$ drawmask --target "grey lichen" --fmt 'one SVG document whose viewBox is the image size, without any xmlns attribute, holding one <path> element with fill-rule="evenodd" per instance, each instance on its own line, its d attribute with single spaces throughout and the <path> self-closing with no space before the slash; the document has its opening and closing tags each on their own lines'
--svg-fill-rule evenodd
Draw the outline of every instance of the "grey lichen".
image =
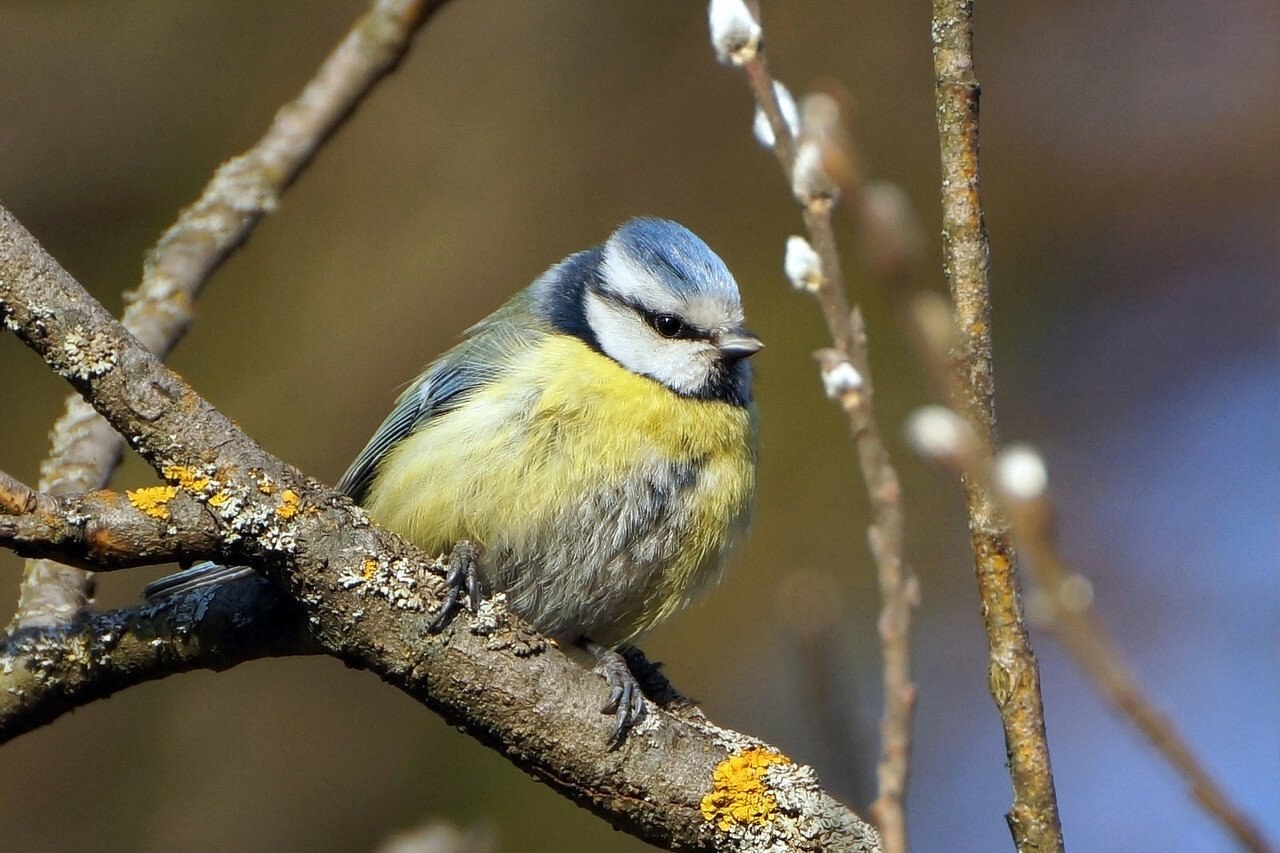
<svg viewBox="0 0 1280 853">
<path fill-rule="evenodd" d="M 117 355 L 109 342 L 93 339 L 82 325 L 77 324 L 65 337 L 62 344 L 63 372 L 70 377 L 85 380 L 105 374 L 115 366 Z"/>
<path fill-rule="evenodd" d="M 510 650 L 519 657 L 527 657 L 541 652 L 547 647 L 546 640 L 534 631 L 519 625 L 508 608 L 507 595 L 500 592 L 480 602 L 470 628 L 474 635 L 490 637 L 485 647 L 491 650 Z"/>
<path fill-rule="evenodd" d="M 796 849 L 795 839 L 804 839 L 803 848 L 827 851 L 855 851 L 861 853 L 880 849 L 880 838 L 874 827 L 856 819 L 822 790 L 815 772 L 808 765 L 790 764 L 775 764 L 766 771 L 766 786 L 777 801 L 780 817 L 775 823 L 776 834 L 787 839 L 787 850 Z"/>
<path fill-rule="evenodd" d="M 436 579 L 441 589 L 435 590 L 425 590 L 434 575 L 418 569 L 415 563 L 404 559 L 389 560 L 372 555 L 364 558 L 360 571 L 345 569 L 337 578 L 338 587 L 348 590 L 356 589 L 360 596 L 372 596 L 382 598 L 398 609 L 420 612 L 425 610 L 427 605 L 421 593 L 427 591 L 430 596 L 437 597 L 443 592 L 443 582 Z"/>
</svg>

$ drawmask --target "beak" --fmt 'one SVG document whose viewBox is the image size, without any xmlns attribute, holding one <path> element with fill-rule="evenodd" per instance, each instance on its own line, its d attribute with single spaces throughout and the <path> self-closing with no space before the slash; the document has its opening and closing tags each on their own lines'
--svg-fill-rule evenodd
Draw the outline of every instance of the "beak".
<svg viewBox="0 0 1280 853">
<path fill-rule="evenodd" d="M 749 357 L 764 347 L 763 342 L 751 332 L 741 327 L 737 327 L 720 333 L 715 337 L 714 342 L 724 358 L 734 360 Z"/>
</svg>

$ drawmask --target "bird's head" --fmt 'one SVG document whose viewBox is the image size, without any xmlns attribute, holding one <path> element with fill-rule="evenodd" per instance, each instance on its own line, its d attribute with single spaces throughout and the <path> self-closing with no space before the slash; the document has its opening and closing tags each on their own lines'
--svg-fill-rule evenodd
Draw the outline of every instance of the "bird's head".
<svg viewBox="0 0 1280 853">
<path fill-rule="evenodd" d="M 559 330 L 572 333 L 631 371 L 654 379 L 682 396 L 722 400 L 743 406 L 750 401 L 750 370 L 745 360 L 764 346 L 760 340 L 743 326 L 743 310 L 737 284 L 722 260 L 702 240 L 678 223 L 654 218 L 635 218 L 622 225 L 600 248 L 579 254 L 550 271 L 540 283 Z"/>
</svg>

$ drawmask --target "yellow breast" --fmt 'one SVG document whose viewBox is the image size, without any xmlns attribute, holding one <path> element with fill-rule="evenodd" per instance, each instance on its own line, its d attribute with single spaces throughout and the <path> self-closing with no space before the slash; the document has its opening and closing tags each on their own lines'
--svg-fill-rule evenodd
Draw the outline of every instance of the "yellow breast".
<svg viewBox="0 0 1280 853">
<path fill-rule="evenodd" d="M 619 597 L 615 616 L 641 631 L 681 606 L 696 587 L 719 567 L 728 545 L 746 523 L 754 488 L 756 447 L 753 413 L 725 402 L 682 398 L 654 380 L 636 375 L 572 337 L 550 334 L 512 364 L 499 380 L 477 391 L 458 409 L 434 419 L 395 448 L 381 466 L 364 504 L 375 519 L 431 553 L 442 553 L 464 538 L 490 551 L 548 553 L 547 539 L 579 536 L 584 532 L 556 528 L 568 518 L 591 518 L 565 511 L 609 489 L 625 493 L 627 484 L 656 466 L 673 463 L 697 470 L 697 480 L 681 501 L 678 550 L 644 591 Z"/>
</svg>

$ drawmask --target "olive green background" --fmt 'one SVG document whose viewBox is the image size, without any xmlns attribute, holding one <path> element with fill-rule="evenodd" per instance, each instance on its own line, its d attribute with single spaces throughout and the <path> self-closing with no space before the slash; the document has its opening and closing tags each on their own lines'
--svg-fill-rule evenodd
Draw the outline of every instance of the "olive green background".
<svg viewBox="0 0 1280 853">
<path fill-rule="evenodd" d="M 746 85 L 712 58 L 700 2 L 454 0 L 423 33 L 402 68 L 375 92 L 210 284 L 172 365 L 270 451 L 333 483 L 385 414 L 398 388 L 467 327 L 566 254 L 598 242 L 629 215 L 664 215 L 690 226 L 727 260 L 767 349 L 756 359 L 764 444 L 756 528 L 720 589 L 642 644 L 716 721 L 760 735 L 816 768 L 831 789 L 863 810 L 873 791 L 879 703 L 876 584 L 865 543 L 866 503 L 842 415 L 822 397 L 810 351 L 825 343 L 818 311 L 782 278 L 781 249 L 800 221 L 774 161 L 752 141 Z M 1280 837 L 1276 577 L 1278 175 L 1280 14 L 1271 2 L 989 2 L 978 8 L 984 190 L 992 239 L 998 398 L 1004 436 L 1037 442 L 1052 464 L 1067 553 L 1094 582 L 1100 608 L 1160 703 L 1173 712 L 1225 784 Z M 93 705 L 0 749 L 0 847 L 12 850 L 367 850 L 401 829 L 435 819 L 491 828 L 500 851 L 641 850 L 367 674 L 326 659 L 292 659 L 170 678 Z M 142 255 L 222 160 L 250 146 L 364 7 L 360 2 L 2 2 L 0 6 L 0 200 L 113 312 L 139 277 Z M 958 490 L 913 458 L 898 439 L 901 420 L 924 400 L 921 382 L 881 296 L 861 274 L 850 224 L 840 222 L 852 293 L 868 313 L 881 423 L 903 477 L 911 558 L 924 583 L 917 644 L 920 708 L 910 816 L 919 850 L 1007 850 L 1002 815 L 1010 800 L 998 721 L 985 690 L 985 657 Z M 923 282 L 941 288 L 928 3 L 777 1 L 764 4 L 773 70 L 799 92 L 814 84 L 844 88 L 870 173 L 900 183 L 920 211 L 928 241 Z M 1228 849 L 1172 776 L 1091 693 L 1047 635 L 1037 632 L 1067 839 L 1077 849 Z M 66 388 L 11 336 L 0 337 L 0 468 L 33 483 Z M 125 604 L 159 569 L 101 577 L 100 603 Z M 0 610 L 14 601 L 21 561 L 0 554 Z M 131 457 L 115 480 L 120 487 L 152 483 L 155 475 Z"/>
</svg>

